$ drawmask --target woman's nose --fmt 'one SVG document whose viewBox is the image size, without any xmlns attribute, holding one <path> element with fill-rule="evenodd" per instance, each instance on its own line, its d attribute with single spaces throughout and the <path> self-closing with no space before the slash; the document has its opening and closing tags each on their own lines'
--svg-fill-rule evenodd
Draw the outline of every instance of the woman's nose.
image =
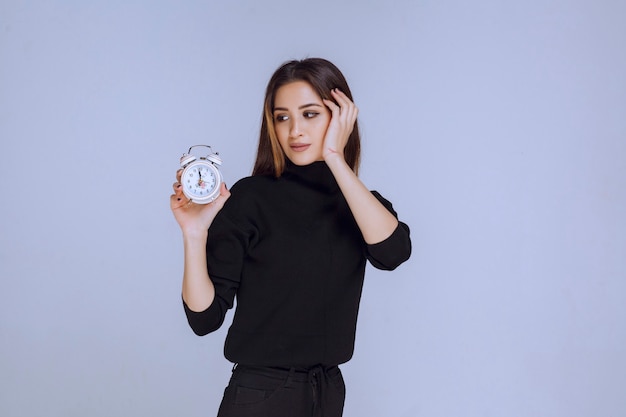
<svg viewBox="0 0 626 417">
<path fill-rule="evenodd" d="M 296 138 L 301 135 L 301 129 L 300 125 L 297 121 L 293 120 L 292 121 L 290 127 L 290 135 L 292 138 Z"/>
</svg>

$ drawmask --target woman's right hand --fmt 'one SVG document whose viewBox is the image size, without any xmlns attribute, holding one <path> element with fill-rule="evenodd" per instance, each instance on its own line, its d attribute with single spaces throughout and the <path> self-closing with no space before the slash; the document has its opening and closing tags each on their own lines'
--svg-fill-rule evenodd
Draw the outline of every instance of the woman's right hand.
<svg viewBox="0 0 626 417">
<path fill-rule="evenodd" d="M 230 196 L 230 192 L 224 183 L 221 184 L 220 193 L 216 200 L 208 204 L 195 204 L 183 194 L 181 180 L 182 169 L 177 171 L 176 176 L 177 180 L 173 185 L 174 194 L 170 195 L 170 206 L 175 218 L 185 235 L 206 234 L 213 220 L 224 205 L 226 201 Z"/>
</svg>

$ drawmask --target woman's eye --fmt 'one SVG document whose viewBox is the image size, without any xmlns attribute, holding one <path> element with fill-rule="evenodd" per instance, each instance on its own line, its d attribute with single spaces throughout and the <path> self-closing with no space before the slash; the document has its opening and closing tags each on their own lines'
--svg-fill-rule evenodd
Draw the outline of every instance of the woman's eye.
<svg viewBox="0 0 626 417">
<path fill-rule="evenodd" d="M 312 118 L 318 115 L 319 114 L 318 112 L 308 111 L 309 112 L 304 112 L 304 114 L 303 114 L 305 118 Z"/>
<path fill-rule="evenodd" d="M 279 122 L 285 121 L 288 120 L 288 116 L 286 115 L 276 115 L 275 118 L 276 121 Z"/>
</svg>

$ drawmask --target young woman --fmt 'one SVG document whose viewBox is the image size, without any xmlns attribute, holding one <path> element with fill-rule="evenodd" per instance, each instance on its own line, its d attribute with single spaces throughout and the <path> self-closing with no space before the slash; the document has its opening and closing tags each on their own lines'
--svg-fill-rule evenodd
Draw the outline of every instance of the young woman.
<svg viewBox="0 0 626 417">
<path fill-rule="evenodd" d="M 410 256 L 411 244 L 407 225 L 399 221 L 390 203 L 379 194 L 368 190 L 357 176 L 360 154 L 357 110 L 344 76 L 331 62 L 317 58 L 286 62 L 273 75 L 267 87 L 257 157 L 252 175 L 237 182 L 229 192 L 224 185 L 217 200 L 207 205 L 194 205 L 182 194 L 179 170 L 171 199 L 172 211 L 183 232 L 184 249 L 183 304 L 190 326 L 197 335 L 204 335 L 219 328 L 227 311 L 237 302 L 235 313 L 225 344 L 225 357 L 236 365 L 219 410 L 219 417 L 286 417 L 313 416 L 336 417 L 342 415 L 346 388 L 337 365 L 347 362 L 353 354 L 357 315 L 367 260 L 379 269 L 393 270 Z"/>
</svg>

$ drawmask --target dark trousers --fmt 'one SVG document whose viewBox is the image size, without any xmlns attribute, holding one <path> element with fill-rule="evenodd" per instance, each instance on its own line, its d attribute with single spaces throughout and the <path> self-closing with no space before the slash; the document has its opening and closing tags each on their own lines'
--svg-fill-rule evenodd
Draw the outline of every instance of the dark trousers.
<svg viewBox="0 0 626 417">
<path fill-rule="evenodd" d="M 336 366 L 329 367 L 319 366 L 307 369 L 301 368 L 289 368 L 257 367 L 236 365 L 220 406 L 218 417 L 342 417 L 345 395 L 345 386 L 340 369 Z"/>
</svg>

